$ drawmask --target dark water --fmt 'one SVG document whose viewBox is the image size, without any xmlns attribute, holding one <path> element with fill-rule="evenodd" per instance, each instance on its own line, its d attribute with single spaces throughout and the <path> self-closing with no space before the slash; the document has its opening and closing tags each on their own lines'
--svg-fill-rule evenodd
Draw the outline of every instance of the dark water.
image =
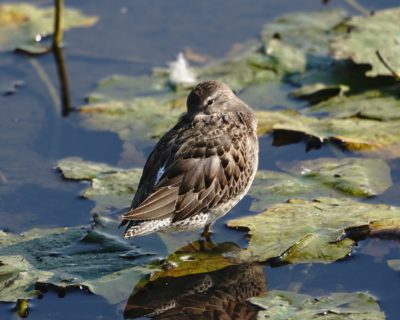
<svg viewBox="0 0 400 320">
<path fill-rule="evenodd" d="M 100 16 L 100 21 L 92 28 L 71 30 L 65 34 L 66 47 L 64 51 L 70 84 L 72 104 L 76 106 L 82 105 L 87 94 L 94 89 L 98 80 L 111 74 L 139 75 L 148 73 L 156 66 L 164 66 L 166 61 L 172 61 L 177 53 L 187 48 L 212 57 L 222 57 L 233 45 L 258 36 L 263 24 L 284 13 L 319 9 L 325 7 L 317 0 L 243 1 L 239 0 L 207 1 L 164 0 L 150 1 L 105 0 L 89 1 L 69 0 L 65 4 L 77 7 L 87 14 Z M 123 144 L 115 133 L 91 131 L 79 127 L 79 114 L 62 117 L 31 59 L 10 53 L 0 53 L 0 89 L 3 93 L 13 81 L 21 80 L 25 83 L 12 96 L 0 96 L 0 174 L 5 176 L 7 184 L 0 184 L 0 228 L 18 233 L 36 227 L 81 225 L 90 223 L 92 203 L 78 197 L 84 185 L 62 181 L 52 168 L 58 159 L 76 155 L 83 159 L 120 165 Z M 271 267 L 265 268 L 269 289 L 291 289 L 294 283 L 301 285 L 300 292 L 314 294 L 342 291 L 368 290 L 379 298 L 379 304 L 389 319 L 400 319 L 400 312 L 397 304 L 399 275 L 386 266 L 386 259 L 400 258 L 399 243 L 377 240 L 367 240 L 360 243 L 352 256 L 343 261 L 327 265 L 320 264 Z M 30 305 L 29 319 L 122 319 L 123 305 L 110 305 L 103 298 L 76 290 L 68 291 L 62 298 L 51 288 L 41 299 L 34 300 Z M 310 159 L 334 155 L 329 147 L 307 153 L 302 143 L 278 148 L 272 147 L 270 138 L 262 138 L 260 168 L 276 170 L 276 160 Z M 246 245 L 245 235 L 223 226 L 228 219 L 244 215 L 250 201 L 245 199 L 228 216 L 218 221 L 215 228 L 215 242 L 233 241 L 241 245 Z M 393 187 L 383 195 L 369 201 L 400 205 L 400 162 L 392 161 Z M 53 56 L 47 55 L 36 58 L 58 91 L 57 80 Z M 363 1 L 363 5 L 370 10 L 398 5 L 398 0 L 376 1 Z M 1 304 L 0 319 L 14 318 L 11 304 Z M 329 7 L 343 7 L 351 13 L 356 13 L 345 1 L 330 1 Z M 142 166 L 143 161 L 132 162 L 131 166 Z M 36 1 L 44 5 L 52 5 L 52 1 Z M 142 150 L 145 157 L 150 150 Z M 384 257 L 376 254 L 384 251 Z"/>
</svg>

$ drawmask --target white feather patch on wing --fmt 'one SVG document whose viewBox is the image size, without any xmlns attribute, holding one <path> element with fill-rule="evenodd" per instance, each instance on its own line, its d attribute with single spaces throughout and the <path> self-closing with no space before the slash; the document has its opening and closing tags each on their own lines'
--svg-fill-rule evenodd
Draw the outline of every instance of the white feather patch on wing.
<svg viewBox="0 0 400 320">
<path fill-rule="evenodd" d="M 165 166 L 164 166 L 162 167 L 161 167 L 157 173 L 155 184 L 155 185 L 158 184 L 158 183 L 165 172 Z"/>
</svg>

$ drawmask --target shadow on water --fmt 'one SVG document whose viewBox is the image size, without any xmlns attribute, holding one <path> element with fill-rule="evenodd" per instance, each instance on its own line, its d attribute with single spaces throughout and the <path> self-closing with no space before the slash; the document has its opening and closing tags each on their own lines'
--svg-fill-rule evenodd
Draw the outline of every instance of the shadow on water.
<svg viewBox="0 0 400 320">
<path fill-rule="evenodd" d="M 55 83 L 58 77 L 62 112 L 55 113 L 49 92 L 45 89 L 28 58 L 0 53 L 1 69 L 0 89 L 6 93 L 11 83 L 18 83 L 12 91 L 0 97 L 1 112 L 0 129 L 2 140 L 0 159 L 0 206 L 1 228 L 17 233 L 35 227 L 80 225 L 89 223 L 92 204 L 78 198 L 83 185 L 62 181 L 57 173 L 51 170 L 57 160 L 70 156 L 78 156 L 88 160 L 117 164 L 122 150 L 122 143 L 115 133 L 95 132 L 78 127 L 79 115 L 70 112 L 75 105 L 81 105 L 84 97 L 102 77 L 113 73 L 130 74 L 148 73 L 152 67 L 162 65 L 187 46 L 207 55 L 222 56 L 233 44 L 256 36 L 264 23 L 286 12 L 321 8 L 319 2 L 315 1 L 257 1 L 243 9 L 242 1 L 204 2 L 171 1 L 167 3 L 160 0 L 150 4 L 144 1 L 129 3 L 122 1 L 84 2 L 73 0 L 67 4 L 101 15 L 102 20 L 93 30 L 69 31 L 66 50 L 55 50 L 56 69 L 52 56 L 33 58 Z M 75 288 L 62 292 L 52 287 L 40 289 L 47 292 L 29 304 L 29 319 L 53 319 L 136 318 L 146 316 L 158 319 L 180 319 L 179 316 L 202 319 L 223 316 L 240 319 L 254 319 L 257 309 L 245 300 L 267 291 L 266 273 L 268 273 L 269 289 L 295 290 L 316 295 L 334 291 L 369 290 L 379 298 L 379 303 L 389 319 L 395 319 L 398 314 L 397 306 L 398 274 L 388 268 L 385 261 L 390 258 L 398 258 L 399 244 L 376 239 L 361 241 L 352 256 L 340 262 L 327 265 L 320 264 L 288 265 L 275 268 L 258 264 L 243 264 L 228 266 L 219 270 L 176 277 L 161 277 L 153 281 L 145 279 L 136 286 L 127 301 L 117 306 L 109 303 L 103 298 Z M 262 138 L 260 142 L 260 169 L 279 170 L 276 164 L 278 160 L 305 160 L 335 155 L 335 147 L 305 144 L 302 137 L 293 137 L 296 143 L 282 148 L 284 137 Z M 219 220 L 214 226 L 213 240 L 222 244 L 228 239 L 243 247 L 247 244 L 246 234 L 229 229 L 225 225 L 227 220 L 249 214 L 250 198 L 245 198 L 228 216 Z M 394 185 L 380 197 L 366 200 L 372 203 L 390 203 L 399 205 L 400 161 L 392 161 Z M 8 319 L 14 315 L 11 304 L 1 304 L 0 318 Z M 139 241 L 144 246 L 154 245 L 156 239 L 152 236 Z M 376 9 L 380 5 L 371 0 L 364 2 L 365 7 Z M 397 0 L 393 0 L 380 4 L 385 7 L 398 5 Z M 347 6 L 332 0 L 331 6 Z M 146 157 L 150 150 L 141 150 Z M 144 163 L 133 163 L 139 167 Z"/>
</svg>

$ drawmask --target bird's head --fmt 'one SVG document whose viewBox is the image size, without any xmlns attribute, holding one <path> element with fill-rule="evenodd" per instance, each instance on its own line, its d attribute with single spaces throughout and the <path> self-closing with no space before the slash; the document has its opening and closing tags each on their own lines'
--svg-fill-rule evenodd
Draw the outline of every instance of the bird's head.
<svg viewBox="0 0 400 320">
<path fill-rule="evenodd" d="M 210 80 L 197 84 L 190 93 L 187 99 L 187 109 L 189 114 L 193 114 L 200 113 L 209 114 L 216 113 L 227 112 L 230 106 L 238 100 L 240 101 L 230 88 L 225 84 L 220 81 L 216 80 Z"/>
<path fill-rule="evenodd" d="M 256 118 L 253 112 L 227 85 L 220 81 L 216 80 L 211 80 L 209 81 L 201 82 L 195 86 L 189 94 L 187 100 L 187 111 L 189 116 L 220 114 L 230 116 L 234 119 L 239 116 L 243 119 L 246 119 L 247 124 L 252 127 L 256 126 Z"/>
</svg>

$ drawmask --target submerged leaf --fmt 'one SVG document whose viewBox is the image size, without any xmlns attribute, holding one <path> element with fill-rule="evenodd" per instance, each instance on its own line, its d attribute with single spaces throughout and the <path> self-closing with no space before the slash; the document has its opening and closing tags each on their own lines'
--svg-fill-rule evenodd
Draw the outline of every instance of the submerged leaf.
<svg viewBox="0 0 400 320">
<path fill-rule="evenodd" d="M 40 8 L 29 3 L 21 3 L 17 4 L 5 3 L 0 5 L 0 51 L 12 50 L 22 45 L 34 45 L 36 41 L 40 41 L 42 37 L 50 35 L 53 31 L 54 25 L 53 21 L 54 17 L 54 8 Z M 79 10 L 70 8 L 65 8 L 63 14 L 63 30 L 67 30 L 74 27 L 87 27 L 91 26 L 97 22 L 98 18 L 93 16 L 84 16 Z"/>
<path fill-rule="evenodd" d="M 369 76 L 388 75 L 392 77 L 392 73 L 379 58 L 377 53 L 378 51 L 384 60 L 397 75 L 400 75 L 400 63 L 398 57 L 400 50 L 400 36 L 398 23 L 400 19 L 400 8 L 393 8 L 384 10 L 376 11 L 367 17 L 363 16 L 354 16 L 342 23 L 341 27 L 347 30 L 342 35 L 338 35 L 331 44 L 334 57 L 341 59 L 350 59 L 359 64 L 369 64 L 373 68 L 366 73 Z"/>
<path fill-rule="evenodd" d="M 146 268 L 132 264 L 132 260 L 126 259 L 123 254 L 130 252 L 131 257 L 135 251 L 137 259 L 143 255 L 140 250 L 123 239 L 121 235 L 115 237 L 117 223 L 106 224 L 98 219 L 92 229 L 88 231 L 84 228 L 34 229 L 19 236 L 3 233 L 1 242 L 0 255 L 0 301 L 15 301 L 22 298 L 30 298 L 36 295 L 37 291 L 31 289 L 38 283 L 50 283 L 56 286 L 64 287 L 73 286 L 85 286 L 93 293 L 101 295 L 106 298 L 112 303 L 118 303 L 126 297 L 141 276 L 149 272 Z"/>
<path fill-rule="evenodd" d="M 385 315 L 380 309 L 375 297 L 366 292 L 346 293 L 332 293 L 327 296 L 314 297 L 309 295 L 285 291 L 278 291 L 274 290 L 263 296 L 251 298 L 250 302 L 262 308 L 259 312 L 257 319 L 261 320 L 266 319 L 276 320 L 287 319 L 295 320 L 312 319 L 337 320 L 345 320 L 349 319 L 356 320 L 381 320 L 385 319 Z"/>
<path fill-rule="evenodd" d="M 400 221 L 400 208 L 383 205 L 375 205 L 360 203 L 349 200 L 329 198 L 320 198 L 314 201 L 292 200 L 285 204 L 279 204 L 272 207 L 260 214 L 229 221 L 227 226 L 235 228 L 244 228 L 249 230 L 250 239 L 248 249 L 242 253 L 242 257 L 246 259 L 250 258 L 259 261 L 264 261 L 278 256 L 280 261 L 293 263 L 316 262 L 330 262 L 343 258 L 352 251 L 354 241 L 348 238 L 345 229 L 360 226 L 367 226 L 371 223 L 380 222 L 393 225 L 397 227 Z"/>
</svg>

